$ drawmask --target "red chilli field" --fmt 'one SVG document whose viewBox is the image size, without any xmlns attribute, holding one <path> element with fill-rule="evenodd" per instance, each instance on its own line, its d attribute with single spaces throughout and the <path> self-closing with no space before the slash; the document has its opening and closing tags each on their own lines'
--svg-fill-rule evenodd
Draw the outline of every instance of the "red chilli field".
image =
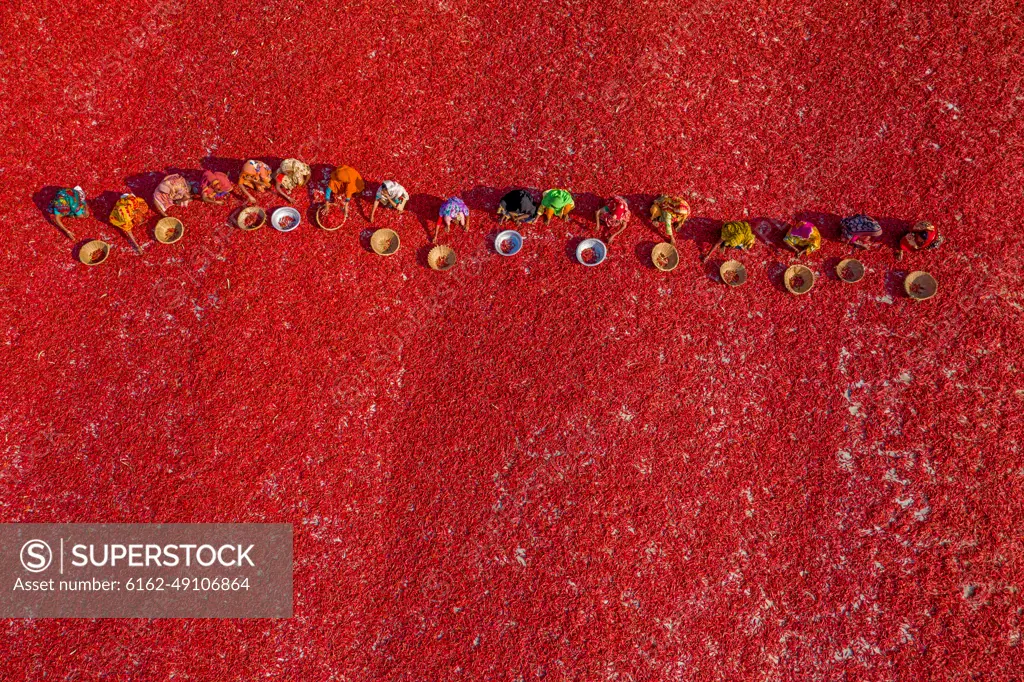
<svg viewBox="0 0 1024 682">
<path fill-rule="evenodd" d="M 612 680 L 1017 680 L 1024 669 L 1023 419 L 1020 205 L 1024 178 L 1022 18 L 1016 2 L 809 2 L 459 3 L 108 1 L 74 4 L 29 0 L 0 8 L 0 182 L 6 262 L 0 273 L 0 513 L 2 522 L 290 522 L 295 528 L 294 618 L 283 620 L 6 620 L 0 646 L 0 680 Z M 167 171 L 236 170 L 247 157 L 313 163 L 316 186 L 335 164 L 356 166 L 369 185 L 395 177 L 413 194 L 406 216 L 379 210 L 376 223 L 401 233 L 402 250 L 387 259 L 368 251 L 368 196 L 337 233 L 315 228 L 310 197 L 300 191 L 301 228 L 244 233 L 226 223 L 230 209 L 194 203 L 179 213 L 187 233 L 171 247 L 154 242 L 147 222 L 141 258 L 105 219 L 122 191 L 147 197 Z M 568 221 L 527 228 L 523 252 L 505 259 L 492 251 L 497 198 L 511 187 L 572 189 L 577 208 Z M 586 268 L 572 260 L 574 244 L 593 233 L 593 212 L 611 192 L 628 196 L 635 218 L 600 267 Z M 694 214 L 681 233 L 679 268 L 663 274 L 649 264 L 659 234 L 646 215 L 652 197 L 665 190 L 686 196 Z M 810 217 L 826 237 L 823 250 L 804 260 L 821 276 L 806 297 L 784 291 L 783 222 Z M 725 219 L 747 219 L 762 235 L 744 261 L 751 281 L 733 290 L 718 281 L 719 258 L 699 262 Z M 451 236 L 459 263 L 447 274 L 426 267 L 427 229 L 443 197 L 461 194 L 472 210 L 471 231 Z M 838 282 L 833 269 L 852 250 L 838 241 L 838 217 L 860 212 L 880 218 L 886 245 L 863 256 L 868 275 L 855 286 Z M 56 188 L 78 184 L 86 190 L 95 217 L 70 222 L 74 242 L 48 224 L 42 210 Z M 894 248 L 907 225 L 931 218 L 947 240 L 939 250 L 896 261 Z M 903 293 L 903 276 L 920 268 L 939 279 L 938 296 L 917 304 Z M 92 269 L 76 261 L 76 244 L 92 237 L 114 245 L 108 261 Z"/>
</svg>

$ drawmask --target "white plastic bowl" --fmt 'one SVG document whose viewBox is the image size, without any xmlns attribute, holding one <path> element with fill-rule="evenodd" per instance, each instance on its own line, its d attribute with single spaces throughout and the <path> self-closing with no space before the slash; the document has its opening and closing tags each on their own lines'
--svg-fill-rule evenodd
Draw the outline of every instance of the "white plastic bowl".
<svg viewBox="0 0 1024 682">
<path fill-rule="evenodd" d="M 298 210 L 292 207 L 280 207 L 273 212 L 271 222 L 272 226 L 279 231 L 284 232 L 289 232 L 297 228 L 301 222 L 301 216 Z M 294 223 L 289 227 L 282 227 L 281 220 L 286 217 L 290 217 L 294 219 Z"/>
<path fill-rule="evenodd" d="M 601 240 L 594 238 L 589 238 L 584 240 L 577 246 L 575 254 L 577 261 L 586 266 L 594 266 L 598 265 L 604 261 L 607 255 L 607 247 Z M 596 257 L 595 262 L 591 263 L 585 262 L 581 254 L 587 249 L 593 249 Z"/>
<path fill-rule="evenodd" d="M 498 254 L 502 256 L 511 256 L 517 254 L 521 249 L 523 245 L 523 237 L 516 230 L 506 230 L 499 233 L 495 238 L 494 247 Z M 504 252 L 501 247 L 506 240 L 511 241 L 511 248 L 508 252 Z"/>
</svg>

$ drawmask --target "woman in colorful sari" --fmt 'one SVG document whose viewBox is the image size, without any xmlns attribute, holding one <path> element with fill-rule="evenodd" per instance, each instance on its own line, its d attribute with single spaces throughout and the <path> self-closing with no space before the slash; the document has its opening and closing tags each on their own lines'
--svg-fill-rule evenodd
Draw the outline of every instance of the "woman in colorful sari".
<svg viewBox="0 0 1024 682">
<path fill-rule="evenodd" d="M 869 249 L 875 245 L 873 240 L 881 237 L 883 230 L 878 222 L 866 215 L 860 214 L 840 220 L 842 237 L 852 245 L 858 248 Z"/>
<path fill-rule="evenodd" d="M 911 253 L 923 250 L 937 248 L 943 241 L 943 237 L 938 234 L 936 226 L 929 221 L 920 221 L 914 225 L 912 229 L 902 238 L 900 251 L 897 252 L 897 258 L 902 260 L 905 253 Z"/>
<path fill-rule="evenodd" d="M 129 193 L 122 195 L 114 205 L 109 218 L 109 222 L 122 231 L 133 245 L 137 252 L 141 255 L 142 249 L 133 236 L 132 231 L 148 214 L 148 208 L 145 200 Z"/>
<path fill-rule="evenodd" d="M 277 193 L 290 203 L 294 203 L 294 199 L 289 193 L 298 188 L 306 185 L 311 176 L 311 170 L 309 166 L 300 160 L 290 158 L 282 161 L 279 168 L 274 176 L 274 188 Z"/>
<path fill-rule="evenodd" d="M 549 189 L 543 193 L 541 203 L 541 212 L 544 214 L 546 223 L 549 225 L 553 217 L 557 217 L 566 218 L 569 213 L 574 209 L 574 201 L 570 191 L 563 189 Z"/>
<path fill-rule="evenodd" d="M 595 215 L 596 225 L 598 234 L 602 234 L 602 217 L 604 217 L 605 226 L 609 234 L 606 244 L 611 245 L 616 237 L 627 227 L 631 214 L 628 204 L 624 198 L 616 195 L 611 197 L 606 205 L 598 210 Z"/>
<path fill-rule="evenodd" d="M 819 230 L 811 223 L 806 221 L 802 221 L 790 228 L 783 240 L 787 247 L 794 251 L 800 257 L 807 255 L 820 249 L 821 245 L 821 236 Z"/>
<path fill-rule="evenodd" d="M 666 235 L 671 243 L 675 245 L 675 238 L 674 229 L 681 228 L 688 218 L 690 211 L 689 205 L 682 197 L 663 194 L 655 198 L 650 210 L 652 222 L 661 223 L 665 226 Z"/>
<path fill-rule="evenodd" d="M 238 186 L 248 199 L 250 204 L 256 204 L 257 200 L 249 190 L 260 193 L 271 189 L 271 168 L 267 164 L 257 160 L 249 159 L 243 165 L 239 177 Z"/>
<path fill-rule="evenodd" d="M 205 203 L 219 205 L 223 205 L 227 197 L 234 191 L 234 187 L 226 174 L 207 170 L 203 174 L 200 185 L 200 198 Z"/>
<path fill-rule="evenodd" d="M 167 217 L 167 209 L 176 206 L 187 206 L 193 197 L 190 185 L 181 175 L 173 174 L 165 177 L 153 192 L 153 200 L 158 212 L 163 216 Z"/>
<path fill-rule="evenodd" d="M 392 180 L 385 180 L 381 184 L 376 193 L 374 202 L 371 212 L 369 221 L 372 225 L 374 221 L 375 213 L 379 205 L 382 205 L 396 209 L 400 214 L 404 212 L 404 208 L 410 197 L 408 191 L 396 181 Z"/>
<path fill-rule="evenodd" d="M 705 262 L 717 251 L 721 248 L 734 248 L 740 250 L 748 250 L 755 244 L 755 238 L 750 224 L 745 221 L 731 221 L 725 223 L 721 229 L 720 240 L 703 259 Z"/>
<path fill-rule="evenodd" d="M 450 231 L 451 225 L 453 221 L 459 224 L 463 227 L 464 231 L 468 231 L 469 221 L 469 209 L 461 198 L 457 197 L 452 197 L 445 200 L 442 204 L 439 210 L 439 217 L 434 230 L 433 241 L 436 243 L 438 231 L 443 223 L 447 232 Z"/>
<path fill-rule="evenodd" d="M 53 218 L 54 223 L 62 233 L 70 239 L 74 239 L 75 235 L 62 223 L 64 218 L 79 218 L 88 217 L 89 212 L 84 191 L 79 185 L 71 189 L 63 188 L 58 191 L 48 207 L 47 211 Z"/>
<path fill-rule="evenodd" d="M 332 173 L 325 192 L 326 200 L 324 215 L 328 213 L 336 200 L 340 197 L 343 203 L 344 216 L 342 224 L 346 221 L 349 215 L 349 207 L 353 197 L 364 190 L 365 184 L 361 175 L 353 168 L 346 166 L 342 166 L 335 169 Z"/>
<path fill-rule="evenodd" d="M 537 216 L 537 205 L 529 192 L 523 189 L 510 191 L 501 198 L 497 211 L 501 224 L 511 221 L 517 225 L 533 222 Z"/>
</svg>

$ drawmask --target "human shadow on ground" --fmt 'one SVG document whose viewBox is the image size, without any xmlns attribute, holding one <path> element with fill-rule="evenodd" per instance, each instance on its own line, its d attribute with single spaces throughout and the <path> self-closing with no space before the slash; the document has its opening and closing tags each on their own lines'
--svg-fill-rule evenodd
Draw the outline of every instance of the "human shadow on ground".
<svg viewBox="0 0 1024 682">
<path fill-rule="evenodd" d="M 882 227 L 883 233 L 881 237 L 876 240 L 880 245 L 898 251 L 903 237 L 913 226 L 912 222 L 904 219 L 888 217 L 880 217 L 876 219 Z"/>
<path fill-rule="evenodd" d="M 830 256 L 822 259 L 820 264 L 822 276 L 828 279 L 829 281 L 842 282 L 841 278 L 838 276 L 837 269 L 838 265 L 844 258 L 836 256 Z"/>
<path fill-rule="evenodd" d="M 207 156 L 202 159 L 200 163 L 202 169 L 226 174 L 232 182 L 237 182 L 238 176 L 245 161 L 245 159 L 230 158 L 213 156 Z"/>
<path fill-rule="evenodd" d="M 50 214 L 48 209 L 59 191 L 67 188 L 49 185 L 41 188 L 32 195 L 32 200 L 37 209 L 49 220 Z"/>
<path fill-rule="evenodd" d="M 789 251 L 785 244 L 784 239 L 791 225 L 789 221 L 765 216 L 757 216 L 748 220 L 755 235 L 762 244 L 768 247 L 770 251 Z"/>
<path fill-rule="evenodd" d="M 904 285 L 905 279 L 913 269 L 902 266 L 896 266 L 885 273 L 883 284 L 884 289 L 887 295 L 894 299 L 903 298 L 912 299 L 906 291 Z"/>
<path fill-rule="evenodd" d="M 785 273 L 791 264 L 787 264 L 776 260 L 767 264 L 766 268 L 766 272 L 769 281 L 774 288 L 782 293 L 789 294 L 788 288 L 786 290 L 784 279 Z"/>
<path fill-rule="evenodd" d="M 406 212 L 414 216 L 422 229 L 428 242 L 432 240 L 434 229 L 437 222 L 438 215 L 443 199 L 434 195 L 419 193 L 411 194 L 406 207 Z M 444 232 L 443 227 L 439 232 L 439 239 Z M 425 257 L 423 263 L 427 263 Z"/>
<path fill-rule="evenodd" d="M 663 242 L 656 242 L 649 239 L 645 239 L 637 244 L 634 249 L 634 253 L 641 266 L 649 270 L 658 271 L 653 262 L 652 251 L 657 244 Z"/>
<path fill-rule="evenodd" d="M 153 198 L 153 194 L 156 188 L 168 174 L 154 171 L 132 175 L 125 178 L 125 183 L 131 193 L 145 200 L 150 209 L 150 213 L 147 217 L 146 223 L 148 232 L 152 230 L 152 226 L 149 225 L 152 214 L 156 214 L 157 220 L 161 217 L 157 209 L 155 202 Z"/>
<path fill-rule="evenodd" d="M 497 208 L 502 197 L 514 188 L 504 189 L 479 185 L 458 194 L 464 201 L 474 217 L 496 216 Z"/>
<path fill-rule="evenodd" d="M 689 219 L 682 227 L 674 229 L 677 246 L 681 253 L 680 242 L 692 241 L 698 258 L 703 258 L 718 241 L 723 221 L 714 219 L 697 216 Z M 720 251 L 712 258 L 724 255 Z M 668 241 L 667 236 L 663 236 L 661 241 Z M 728 255 L 723 260 L 729 260 Z"/>
</svg>

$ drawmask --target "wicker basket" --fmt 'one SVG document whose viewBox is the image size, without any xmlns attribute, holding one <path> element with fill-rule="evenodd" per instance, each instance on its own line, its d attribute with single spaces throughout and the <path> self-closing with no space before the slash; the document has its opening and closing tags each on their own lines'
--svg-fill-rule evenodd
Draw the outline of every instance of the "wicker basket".
<svg viewBox="0 0 1024 682">
<path fill-rule="evenodd" d="M 315 221 L 319 227 L 327 231 L 334 231 L 338 229 L 343 225 L 340 221 L 336 226 L 328 227 L 324 222 L 324 217 L 328 212 L 328 205 L 324 204 L 314 213 Z"/>
<path fill-rule="evenodd" d="M 796 295 L 801 295 L 810 291 L 814 285 L 814 274 L 810 269 L 805 266 L 797 264 L 789 267 L 785 272 L 783 278 L 784 284 L 787 290 Z"/>
<path fill-rule="evenodd" d="M 904 288 L 909 297 L 918 301 L 930 299 L 937 293 L 938 285 L 937 281 L 933 276 L 926 272 L 922 271 L 913 271 L 904 279 Z"/>
<path fill-rule="evenodd" d="M 439 245 L 432 248 L 428 254 L 428 264 L 433 270 L 444 271 L 451 269 L 456 264 L 456 254 L 449 246 Z"/>
<path fill-rule="evenodd" d="M 663 242 L 656 245 L 652 248 L 651 258 L 654 265 L 658 270 L 665 272 L 671 271 L 677 267 L 679 263 L 679 255 L 677 250 L 673 244 Z"/>
<path fill-rule="evenodd" d="M 172 217 L 165 217 L 156 223 L 154 234 L 158 242 L 165 244 L 171 244 L 180 240 L 184 233 L 184 226 L 182 222 L 176 218 Z"/>
<path fill-rule="evenodd" d="M 370 246 L 375 253 L 382 256 L 388 256 L 397 252 L 400 247 L 400 237 L 394 230 L 383 228 L 375 231 L 370 238 Z"/>
<path fill-rule="evenodd" d="M 109 245 L 101 240 L 92 240 L 83 245 L 80 249 L 78 255 L 79 260 L 84 264 L 91 266 L 97 265 L 105 261 L 109 254 L 110 249 Z"/>
<path fill-rule="evenodd" d="M 266 222 L 267 218 L 267 214 L 261 207 L 251 206 L 242 209 L 237 216 L 236 223 L 240 229 L 247 231 L 251 231 L 261 228 Z M 258 216 L 256 222 L 249 226 L 245 226 L 252 215 Z"/>
<path fill-rule="evenodd" d="M 862 263 L 856 259 L 844 259 L 837 264 L 836 269 L 836 273 L 840 280 L 847 283 L 855 283 L 859 281 L 864 277 L 865 269 Z"/>
<path fill-rule="evenodd" d="M 722 281 L 730 286 L 735 287 L 742 286 L 747 280 L 747 271 L 744 265 L 738 261 L 734 260 L 728 260 L 721 264 L 719 271 Z"/>
</svg>

